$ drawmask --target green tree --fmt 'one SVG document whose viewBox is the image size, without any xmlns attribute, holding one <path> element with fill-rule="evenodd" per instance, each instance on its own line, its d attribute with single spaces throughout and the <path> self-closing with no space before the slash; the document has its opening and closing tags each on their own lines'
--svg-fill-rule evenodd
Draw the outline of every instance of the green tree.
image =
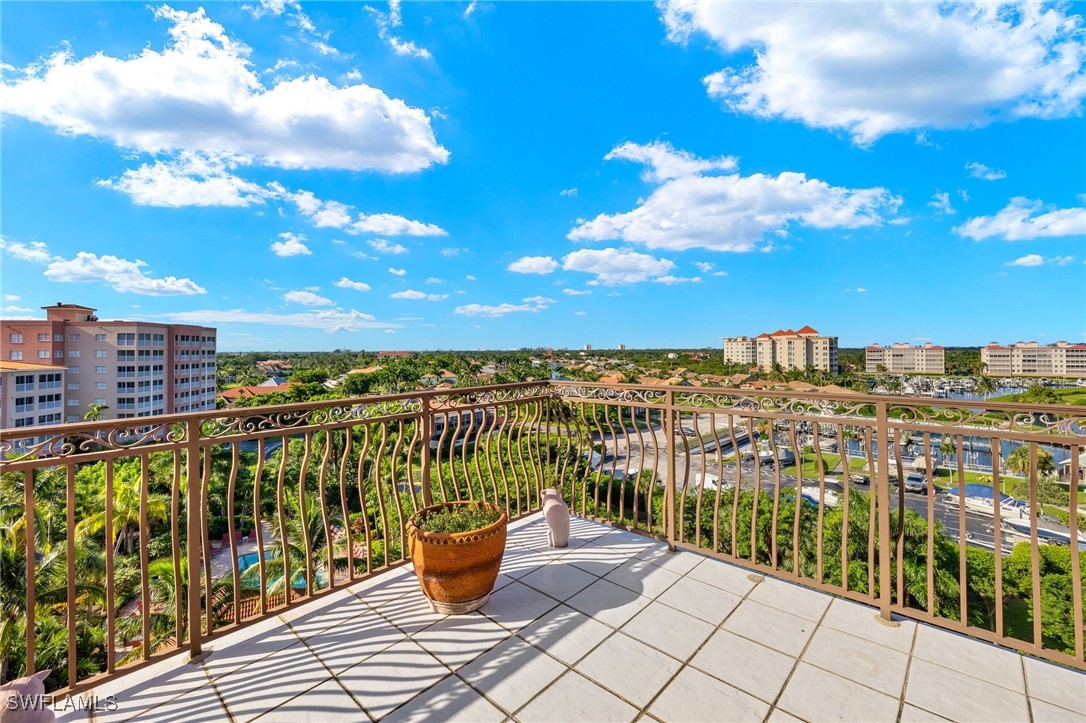
<svg viewBox="0 0 1086 723">
<path fill-rule="evenodd" d="M 1023 477 L 1028 477 L 1030 470 L 1030 456 L 1029 445 L 1019 445 L 1006 458 L 1005 463 L 1007 468 Z M 1052 453 L 1042 448 L 1037 448 L 1037 472 L 1039 476 L 1051 476 L 1055 471 L 1055 465 Z"/>
<path fill-rule="evenodd" d="M 126 553 L 132 554 L 135 537 L 139 532 L 144 545 L 149 531 L 140 529 L 141 512 L 140 507 L 140 496 L 142 481 L 139 459 L 116 465 L 113 486 L 113 530 L 115 539 L 106 542 L 115 545 L 118 553 L 123 545 Z M 96 470 L 101 475 L 100 484 L 88 506 L 94 511 L 77 524 L 76 531 L 77 537 L 88 538 L 105 530 L 106 517 L 105 510 L 106 495 L 103 469 L 99 466 Z M 170 504 L 168 495 L 149 492 L 147 496 L 147 514 L 149 525 L 168 519 Z"/>
<path fill-rule="evenodd" d="M 88 404 L 88 410 L 84 416 L 84 421 L 99 421 L 101 418 L 103 410 L 104 411 L 110 408 L 107 405 L 95 403 Z"/>
</svg>

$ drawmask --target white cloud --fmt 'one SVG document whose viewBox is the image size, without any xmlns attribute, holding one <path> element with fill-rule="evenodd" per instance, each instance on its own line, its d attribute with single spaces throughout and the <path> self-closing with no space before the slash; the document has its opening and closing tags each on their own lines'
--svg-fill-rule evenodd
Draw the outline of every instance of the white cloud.
<svg viewBox="0 0 1086 723">
<path fill-rule="evenodd" d="M 556 301 L 540 295 L 523 299 L 521 304 L 504 303 L 497 305 L 489 305 L 471 304 L 459 306 L 454 309 L 454 313 L 468 316 L 499 317 L 510 313 L 527 312 L 538 312 L 546 309 Z"/>
<path fill-rule="evenodd" d="M 329 306 L 334 304 L 330 299 L 320 296 L 310 291 L 298 290 L 293 290 L 283 294 L 282 299 L 287 302 L 296 303 L 308 306 Z"/>
<path fill-rule="evenodd" d="M 859 189 L 834 186 L 817 179 L 808 179 L 804 173 L 784 172 L 776 176 L 758 174 L 699 175 L 698 169 L 725 166 L 721 159 L 705 161 L 654 143 L 652 153 L 644 155 L 653 168 L 653 178 L 668 176 L 632 211 L 610 215 L 602 214 L 591 220 L 580 220 L 567 237 L 576 241 L 600 241 L 617 239 L 654 248 L 677 250 L 700 248 L 721 251 L 745 252 L 772 246 L 765 238 L 767 234 L 785 235 L 792 223 L 818 229 L 843 228 L 849 229 L 879 225 L 883 220 L 883 214 L 894 214 L 902 200 L 882 187 Z M 625 143 L 623 157 L 636 157 Z M 694 175 L 676 176 L 687 171 Z"/>
<path fill-rule="evenodd" d="M 710 262 L 695 262 L 694 264 L 698 269 L 704 273 L 709 273 L 715 268 L 715 264 Z"/>
<path fill-rule="evenodd" d="M 856 287 L 854 288 L 846 288 L 845 291 L 847 293 L 865 293 L 869 290 L 863 287 Z"/>
<path fill-rule="evenodd" d="M 552 257 L 546 256 L 525 256 L 509 264 L 506 270 L 518 273 L 529 274 L 549 274 L 558 268 L 558 264 Z"/>
<path fill-rule="evenodd" d="M 21 116 L 69 135 L 86 135 L 107 139 L 118 146 L 150 153 L 197 151 L 210 155 L 246 157 L 253 163 L 284 168 L 374 170 L 398 173 L 414 172 L 448 160 L 449 152 L 437 143 L 426 113 L 363 83 L 336 87 L 326 78 L 311 75 L 284 80 L 266 88 L 247 60 L 251 49 L 228 36 L 222 26 L 208 18 L 203 9 L 187 12 L 163 6 L 153 10 L 156 18 L 169 22 L 169 39 L 161 51 L 145 48 L 140 53 L 122 58 L 99 53 L 77 60 L 67 48 L 16 73 L 8 73 L 0 89 L 0 102 L 8 114 Z"/>
<path fill-rule="evenodd" d="M 342 277 L 340 280 L 335 282 L 334 285 L 340 288 L 349 289 L 361 292 L 367 292 L 372 288 L 367 284 L 363 282 L 353 281 L 346 277 Z"/>
<path fill-rule="evenodd" d="M 440 255 L 444 257 L 451 258 L 456 257 L 468 251 L 466 248 L 454 247 L 444 247 L 440 249 Z"/>
<path fill-rule="evenodd" d="M 408 249 L 402 245 L 397 243 L 390 243 L 386 240 L 382 239 L 375 239 L 368 242 L 369 246 L 379 253 L 394 255 L 408 253 Z"/>
<path fill-rule="evenodd" d="M 33 309 L 10 305 L 0 307 L 0 316 L 7 320 L 29 320 L 40 319 L 40 313 Z"/>
<path fill-rule="evenodd" d="M 268 312 L 252 312 L 242 309 L 230 310 L 199 310 L 162 314 L 151 318 L 162 319 L 179 323 L 209 325 L 236 324 L 262 324 L 324 330 L 331 333 L 369 329 L 385 329 L 396 328 L 400 325 L 377 321 L 372 315 L 353 310 L 328 309 L 284 314 Z"/>
<path fill-rule="evenodd" d="M 445 283 L 443 279 L 436 277 L 428 277 L 425 281 L 426 284 L 438 284 Z"/>
<path fill-rule="evenodd" d="M 47 245 L 43 242 L 36 241 L 28 244 L 21 242 L 4 239 L 0 238 L 0 248 L 7 252 L 12 257 L 19 260 L 35 263 L 47 263 L 54 258 L 48 250 Z"/>
<path fill-rule="evenodd" d="M 407 269 L 401 269 L 393 267 L 389 267 L 388 272 L 393 275 L 401 277 L 407 275 Z"/>
<path fill-rule="evenodd" d="M 15 294 L 5 293 L 2 298 L 4 302 L 16 302 L 20 301 L 20 296 Z"/>
<path fill-rule="evenodd" d="M 1073 262 L 1075 258 L 1071 256 L 1058 256 L 1046 258 L 1039 254 L 1029 254 L 1004 264 L 1004 266 L 1015 267 L 1035 267 L 1045 265 L 1051 265 L 1064 266 Z"/>
<path fill-rule="evenodd" d="M 993 169 L 985 165 L 978 162 L 970 162 L 965 165 L 965 168 L 970 171 L 970 176 L 990 181 L 1005 179 L 1007 175 L 1005 171 Z"/>
<path fill-rule="evenodd" d="M 956 213 L 950 202 L 950 194 L 947 192 L 938 192 L 933 195 L 931 202 L 929 201 L 928 206 L 945 215 L 950 215 Z"/>
<path fill-rule="evenodd" d="M 573 315 L 578 316 L 584 316 L 588 314 L 588 312 L 586 311 L 580 310 L 582 311 L 575 311 Z"/>
<path fill-rule="evenodd" d="M 45 278 L 57 282 L 104 282 L 118 292 L 154 296 L 194 295 L 207 293 L 205 289 L 189 279 L 171 276 L 156 278 L 146 275 L 143 270 L 148 265 L 142 260 L 131 261 L 110 255 L 99 256 L 88 252 L 80 252 L 72 259 L 53 258 L 44 272 Z"/>
<path fill-rule="evenodd" d="M 424 48 L 418 46 L 412 41 L 406 41 L 392 33 L 392 29 L 402 26 L 401 0 L 389 0 L 389 11 L 385 13 L 367 5 L 365 9 L 373 15 L 377 24 L 379 37 L 398 55 L 428 59 L 432 59 L 431 53 Z"/>
<path fill-rule="evenodd" d="M 953 230 L 959 235 L 976 240 L 996 237 L 1012 241 L 1086 234 L 1086 207 L 1076 207 L 1064 209 L 1054 209 L 1041 213 L 1045 208 L 1041 201 L 1015 196 L 1006 207 L 993 216 L 983 216 L 972 218 Z"/>
<path fill-rule="evenodd" d="M 1018 258 L 1013 261 L 1005 263 L 1004 266 L 1031 267 L 1040 266 L 1044 264 L 1045 260 L 1040 254 L 1030 254 Z"/>
<path fill-rule="evenodd" d="M 563 260 L 563 269 L 593 274 L 597 277 L 589 283 L 608 285 L 613 285 L 642 282 L 654 277 L 662 276 L 674 269 L 674 263 L 666 259 L 658 259 L 652 256 L 625 249 L 607 248 L 609 249 L 583 249 L 568 254 Z"/>
<path fill-rule="evenodd" d="M 470 17 L 478 8 L 478 4 L 477 0 L 471 0 L 470 2 L 464 11 L 463 16 L 466 19 Z"/>
<path fill-rule="evenodd" d="M 691 176 L 712 171 L 729 171 L 737 168 L 737 160 L 733 157 L 722 156 L 710 159 L 701 159 L 686 151 L 674 149 L 670 143 L 656 141 L 644 145 L 627 142 L 615 148 L 605 156 L 605 160 L 621 159 L 635 162 L 647 167 L 642 176 L 645 181 L 660 182 L 675 178 Z"/>
<path fill-rule="evenodd" d="M 580 290 L 569 288 L 564 288 L 563 291 L 564 294 L 576 296 L 587 295 L 593 294 L 591 290 Z"/>
<path fill-rule="evenodd" d="M 560 196 L 575 197 L 578 195 L 578 188 L 574 187 L 566 189 L 560 191 Z"/>
<path fill-rule="evenodd" d="M 283 257 L 302 255 L 311 255 L 311 251 L 304 243 L 306 236 L 302 234 L 296 234 L 289 232 L 283 232 L 278 235 L 283 240 L 274 242 L 268 247 L 277 255 Z"/>
<path fill-rule="evenodd" d="M 691 277 L 678 277 L 671 275 L 665 275 L 652 280 L 657 283 L 662 283 L 666 285 L 673 285 L 683 283 L 701 283 L 703 279 L 699 276 Z"/>
<path fill-rule="evenodd" d="M 352 234 L 369 233 L 390 236 L 408 235 L 415 236 L 444 236 L 448 233 L 438 226 L 410 219 L 397 215 L 384 213 L 370 214 L 359 213 L 354 217 L 355 208 L 337 201 L 328 201 L 317 198 L 312 192 L 307 191 L 289 192 L 276 183 L 269 184 L 280 196 L 294 204 L 303 215 L 311 219 L 316 226 L 340 229 Z"/>
<path fill-rule="evenodd" d="M 475 281 L 478 279 L 473 275 L 468 275 L 464 278 L 468 281 Z"/>
<path fill-rule="evenodd" d="M 812 127 L 845 130 L 859 144 L 870 144 L 885 134 L 927 128 L 965 128 L 1024 117 L 1057 118 L 1078 114 L 1086 89 L 1083 71 L 1082 19 L 1067 6 L 1033 3 L 1009 5 L 998 3 L 795 3 L 784 12 L 779 4 L 719 3 L 708 0 L 674 0 L 662 4 L 662 16 L 672 41 L 683 42 L 694 33 L 705 33 L 725 54 L 753 53 L 754 63 L 745 67 L 727 67 L 704 78 L 709 95 L 721 99 L 730 110 L 759 117 L 793 119 Z"/>
<path fill-rule="evenodd" d="M 136 205 L 167 207 L 206 206 L 240 207 L 264 203 L 270 192 L 266 189 L 229 172 L 238 165 L 236 160 L 209 156 L 205 154 L 185 151 L 178 158 L 141 165 L 138 169 L 128 169 L 117 179 L 99 180 L 97 185 L 126 193 Z"/>
<path fill-rule="evenodd" d="M 392 293 L 389 298 L 395 299 L 412 300 L 441 301 L 448 298 L 448 294 L 428 294 L 424 292 L 409 289 L 404 291 Z"/>
</svg>

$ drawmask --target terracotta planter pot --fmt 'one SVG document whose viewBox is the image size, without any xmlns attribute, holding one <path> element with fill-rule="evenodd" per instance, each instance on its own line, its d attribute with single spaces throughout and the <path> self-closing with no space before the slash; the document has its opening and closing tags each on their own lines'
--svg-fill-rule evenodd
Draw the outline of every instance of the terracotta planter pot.
<svg viewBox="0 0 1086 723">
<path fill-rule="evenodd" d="M 450 502 L 424 508 L 410 518 L 406 525 L 406 529 L 411 557 L 422 589 L 434 611 L 443 614 L 459 614 L 473 611 L 485 604 L 496 580 L 505 548 L 508 517 L 503 509 L 488 503 L 466 502 Z M 428 513 L 451 507 L 465 505 L 478 505 L 501 512 L 499 521 L 481 529 L 462 533 L 442 534 L 419 529 L 418 520 Z"/>
</svg>

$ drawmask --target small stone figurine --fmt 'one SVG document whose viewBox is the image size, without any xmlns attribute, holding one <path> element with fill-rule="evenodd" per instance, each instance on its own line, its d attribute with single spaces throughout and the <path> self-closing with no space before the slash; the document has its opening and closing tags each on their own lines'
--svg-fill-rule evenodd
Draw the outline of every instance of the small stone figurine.
<svg viewBox="0 0 1086 723">
<path fill-rule="evenodd" d="M 55 720 L 55 714 L 48 703 L 43 682 L 52 670 L 44 670 L 32 675 L 14 680 L 0 687 L 0 718 L 5 723 L 49 723 Z"/>
<path fill-rule="evenodd" d="M 569 538 L 570 527 L 569 508 L 563 500 L 560 490 L 554 488 L 543 489 L 543 514 L 548 526 L 548 545 L 557 548 L 567 547 Z"/>
</svg>

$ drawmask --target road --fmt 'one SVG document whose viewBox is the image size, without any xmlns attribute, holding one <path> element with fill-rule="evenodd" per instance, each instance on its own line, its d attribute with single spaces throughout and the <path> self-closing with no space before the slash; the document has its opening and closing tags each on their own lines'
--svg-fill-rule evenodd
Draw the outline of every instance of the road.
<svg viewBox="0 0 1086 723">
<path fill-rule="evenodd" d="M 639 441 L 635 430 L 629 430 L 629 435 L 619 435 L 598 440 L 606 443 L 607 453 L 603 460 L 604 474 L 614 471 L 620 475 L 626 468 L 628 455 L 630 473 L 644 468 L 652 469 L 655 454 L 661 455 L 656 473 L 662 482 L 667 482 L 666 436 L 658 426 L 652 431 L 642 430 L 643 447 Z M 679 486 L 686 480 L 689 490 L 696 490 L 703 473 L 708 472 L 710 481 L 715 477 L 734 485 L 736 476 L 734 464 L 728 463 L 718 466 L 716 453 L 701 455 L 701 445 L 689 438 L 690 454 L 686 453 L 679 437 L 675 437 L 677 446 L 676 465 Z M 994 549 L 995 543 L 991 515 L 967 510 L 965 516 L 965 528 L 967 544 Z M 957 507 L 949 507 L 937 496 L 932 505 L 935 519 L 941 523 L 944 533 L 956 540 L 959 539 L 959 515 Z M 905 507 L 928 519 L 928 495 L 906 492 L 904 496 Z M 775 473 L 772 465 L 762 465 L 760 472 L 760 486 L 771 494 L 775 483 Z M 757 473 L 752 460 L 742 464 L 743 489 L 752 489 Z M 840 493 L 844 490 L 837 477 L 826 477 L 826 489 Z M 1012 538 L 1009 532 L 1002 531 L 1001 540 L 1005 552 L 1009 552 L 1014 542 L 1023 538 Z M 796 476 L 782 473 L 779 478 L 781 487 L 795 487 Z M 891 505 L 897 505 L 899 490 L 895 485 L 891 490 Z M 802 486 L 818 486 L 818 479 L 805 477 Z M 698 428 L 698 434 L 708 434 L 713 430 Z M 730 445 L 730 435 L 724 435 L 721 439 Z M 867 492 L 870 488 L 851 485 L 856 489 Z M 710 443 L 706 441 L 707 452 Z"/>
</svg>

